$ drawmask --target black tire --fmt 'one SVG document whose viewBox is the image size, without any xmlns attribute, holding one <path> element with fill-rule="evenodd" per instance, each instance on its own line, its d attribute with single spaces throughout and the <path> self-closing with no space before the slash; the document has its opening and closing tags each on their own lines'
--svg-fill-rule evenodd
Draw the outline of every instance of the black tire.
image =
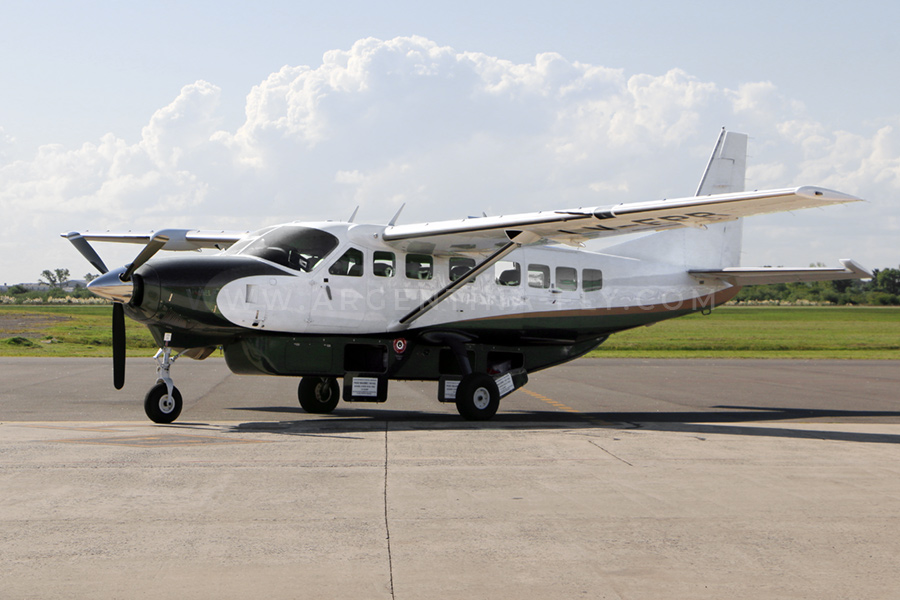
<svg viewBox="0 0 900 600">
<path fill-rule="evenodd" d="M 495 415 L 499 407 L 500 396 L 497 384 L 491 376 L 483 373 L 473 373 L 463 377 L 457 389 L 456 396 L 456 404 L 459 414 L 467 420 L 478 421 L 489 420 Z"/>
<path fill-rule="evenodd" d="M 161 424 L 168 424 L 174 422 L 180 414 L 183 406 L 182 397 L 178 389 L 173 387 L 171 399 L 169 397 L 167 387 L 165 383 L 158 383 L 147 392 L 144 403 L 145 413 L 153 422 Z"/>
<path fill-rule="evenodd" d="M 340 387 L 335 377 L 307 376 L 302 378 L 298 387 L 298 397 L 300 405 L 306 412 L 314 414 L 327 414 L 332 412 L 336 407 L 340 399 Z"/>
</svg>

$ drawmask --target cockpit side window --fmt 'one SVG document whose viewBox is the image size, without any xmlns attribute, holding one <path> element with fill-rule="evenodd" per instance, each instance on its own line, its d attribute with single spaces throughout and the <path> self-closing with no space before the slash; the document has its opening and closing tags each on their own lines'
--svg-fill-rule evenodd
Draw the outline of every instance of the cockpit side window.
<svg viewBox="0 0 900 600">
<path fill-rule="evenodd" d="M 262 234 L 250 243 L 231 248 L 225 253 L 255 256 L 295 270 L 310 272 L 338 246 L 338 238 L 331 234 L 317 229 L 302 227 L 286 226 L 267 230 L 263 230 Z"/>
<path fill-rule="evenodd" d="M 343 276 L 348 276 L 361 277 L 363 274 L 363 255 L 362 251 L 355 248 L 349 248 L 329 269 L 329 274 Z"/>
</svg>

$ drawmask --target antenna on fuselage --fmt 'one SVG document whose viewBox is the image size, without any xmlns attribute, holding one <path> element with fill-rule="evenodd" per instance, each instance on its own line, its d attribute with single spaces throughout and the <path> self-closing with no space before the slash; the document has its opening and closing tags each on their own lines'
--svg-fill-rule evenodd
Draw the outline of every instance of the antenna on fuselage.
<svg viewBox="0 0 900 600">
<path fill-rule="evenodd" d="M 388 226 L 394 226 L 401 213 L 405 206 L 405 203 L 403 203 L 398 210 L 391 220 L 389 221 Z"/>
<path fill-rule="evenodd" d="M 347 222 L 349 223 L 353 223 L 359 209 L 359 205 L 357 205 Z"/>
</svg>

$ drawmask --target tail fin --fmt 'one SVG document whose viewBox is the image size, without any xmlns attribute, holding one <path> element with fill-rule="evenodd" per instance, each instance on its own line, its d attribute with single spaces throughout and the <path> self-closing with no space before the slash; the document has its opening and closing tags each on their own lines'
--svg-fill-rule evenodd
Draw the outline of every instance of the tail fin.
<svg viewBox="0 0 900 600">
<path fill-rule="evenodd" d="M 747 135 L 733 132 L 728 132 L 723 128 L 719 136 L 697 189 L 695 196 L 745 191 L 746 154 L 747 148 Z"/>
<path fill-rule="evenodd" d="M 684 266 L 685 270 L 719 269 L 739 266 L 742 241 L 742 220 L 706 226 L 702 230 L 685 228 L 657 233 L 603 249 L 605 253 Z M 744 191 L 746 164 L 747 134 L 728 132 L 723 128 L 719 136 L 697 189 L 696 196 Z"/>
</svg>

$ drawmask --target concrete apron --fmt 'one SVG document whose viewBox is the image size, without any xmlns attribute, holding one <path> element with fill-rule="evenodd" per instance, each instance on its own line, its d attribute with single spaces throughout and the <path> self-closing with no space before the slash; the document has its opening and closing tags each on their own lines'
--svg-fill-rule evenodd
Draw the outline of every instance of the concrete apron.
<svg viewBox="0 0 900 600">
<path fill-rule="evenodd" d="M 781 423 L 760 425 L 685 424 L 506 426 L 500 424 L 345 422 L 312 419 L 297 422 L 189 424 L 161 427 L 143 423 L 25 422 L 0 424 L 0 596 L 4 598 L 484 598 L 806 598 L 891 597 L 900 581 L 895 563 L 900 550 L 900 480 L 896 458 L 900 424 Z"/>
</svg>

